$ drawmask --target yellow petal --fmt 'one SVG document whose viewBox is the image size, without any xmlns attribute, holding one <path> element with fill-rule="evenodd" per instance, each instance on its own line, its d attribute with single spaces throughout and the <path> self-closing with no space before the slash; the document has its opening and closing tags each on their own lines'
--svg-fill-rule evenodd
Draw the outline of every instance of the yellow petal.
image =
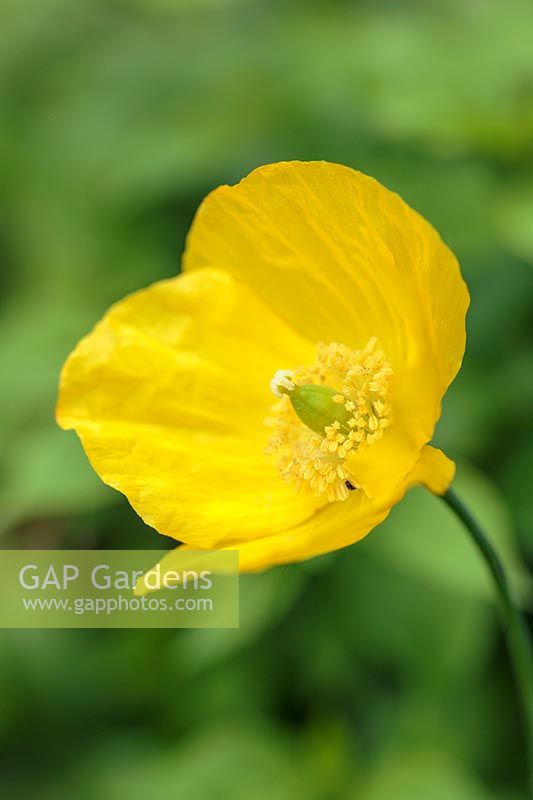
<svg viewBox="0 0 533 800">
<path fill-rule="evenodd" d="M 90 335 L 80 342 L 63 369 L 57 411 L 58 423 L 64 428 L 75 429 L 95 470 L 105 482 L 124 493 L 141 517 L 160 532 L 199 547 L 210 547 L 265 535 L 299 523 L 315 511 L 320 502 L 308 494 L 298 494 L 281 480 L 272 459 L 263 453 L 269 433 L 263 422 L 272 400 L 268 384 L 276 368 L 287 359 L 301 364 L 313 358 L 313 347 L 278 318 L 254 293 L 226 274 L 213 270 L 208 270 L 158 283 L 121 301 L 110 310 Z"/>
<path fill-rule="evenodd" d="M 434 350 L 442 383 L 447 386 L 459 368 L 464 349 L 464 319 L 469 297 L 454 255 L 443 243 L 433 227 L 399 197 L 368 176 L 344 166 L 325 162 L 283 162 L 258 168 L 234 187 L 223 186 L 210 193 L 200 206 L 189 235 L 184 260 L 185 271 L 213 265 L 236 275 L 258 290 L 267 301 L 311 340 L 341 341 L 350 346 L 367 341 L 372 330 L 390 358 L 409 357 L 425 343 Z M 422 334 L 423 341 L 408 341 L 415 334 Z"/>
<path fill-rule="evenodd" d="M 455 473 L 455 464 L 440 449 L 429 446 L 425 446 L 422 450 L 420 457 L 414 469 L 408 477 L 408 485 L 412 486 L 417 484 L 421 484 L 435 494 L 442 495 L 447 491 L 453 480 Z"/>
<path fill-rule="evenodd" d="M 234 187 L 223 186 L 211 193 L 201 205 L 190 232 L 183 265 L 187 272 L 217 265 L 250 285 L 286 320 L 311 341 L 339 341 L 353 348 L 363 347 L 371 336 L 376 336 L 394 370 L 393 425 L 381 442 L 353 457 L 354 475 L 369 495 L 376 496 L 399 484 L 415 464 L 422 446 L 431 439 L 443 394 L 460 367 L 465 347 L 465 316 L 469 298 L 455 258 L 429 223 L 397 196 L 372 179 L 349 168 L 324 162 L 284 162 L 259 168 Z"/>
<path fill-rule="evenodd" d="M 387 497 L 369 499 L 360 491 L 354 492 L 348 501 L 330 504 L 305 521 L 284 531 L 245 542 L 233 543 L 229 549 L 239 549 L 240 572 L 258 571 L 273 566 L 302 560 L 348 546 L 362 539 L 375 527 L 387 517 L 392 507 L 401 500 L 407 490 L 414 485 L 423 484 L 436 493 L 443 494 L 453 479 L 455 466 L 440 450 L 425 446 L 414 468 L 400 487 Z M 165 556 L 162 563 L 169 570 L 174 568 L 173 563 L 182 563 L 185 548 L 180 547 Z"/>
</svg>

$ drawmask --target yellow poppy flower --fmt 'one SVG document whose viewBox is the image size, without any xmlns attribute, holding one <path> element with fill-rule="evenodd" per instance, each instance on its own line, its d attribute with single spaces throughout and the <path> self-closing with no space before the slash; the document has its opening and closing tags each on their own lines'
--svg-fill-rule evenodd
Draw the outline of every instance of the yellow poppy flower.
<svg viewBox="0 0 533 800">
<path fill-rule="evenodd" d="M 324 162 L 289 162 L 260 167 L 235 186 L 215 189 L 202 203 L 189 234 L 181 275 L 136 293 L 115 304 L 68 358 L 62 373 L 56 418 L 62 428 L 75 429 L 94 468 L 104 481 L 125 494 L 134 508 L 149 525 L 192 548 L 239 548 L 241 569 L 247 571 L 306 558 L 352 544 L 382 521 L 411 485 L 419 483 L 442 495 L 451 483 L 455 465 L 440 451 L 428 445 L 440 414 L 442 397 L 460 367 L 465 347 L 465 316 L 469 298 L 456 259 L 428 222 L 375 180 L 349 168 Z"/>
</svg>

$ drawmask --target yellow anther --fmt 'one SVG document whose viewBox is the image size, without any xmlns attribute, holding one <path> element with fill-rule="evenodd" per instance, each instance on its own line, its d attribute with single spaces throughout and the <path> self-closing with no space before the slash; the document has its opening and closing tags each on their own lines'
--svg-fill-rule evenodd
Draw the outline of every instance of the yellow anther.
<svg viewBox="0 0 533 800">
<path fill-rule="evenodd" d="M 316 362 L 311 366 L 294 370 L 278 370 L 270 386 L 279 398 L 266 424 L 274 430 L 266 451 L 276 454 L 278 469 L 285 480 L 294 482 L 299 489 L 310 489 L 316 496 L 324 496 L 328 501 L 345 500 L 357 486 L 346 459 L 352 453 L 377 442 L 391 424 L 389 399 L 392 370 L 383 353 L 377 349 L 377 341 L 374 336 L 364 349 L 355 351 L 339 343 L 318 344 Z"/>
</svg>

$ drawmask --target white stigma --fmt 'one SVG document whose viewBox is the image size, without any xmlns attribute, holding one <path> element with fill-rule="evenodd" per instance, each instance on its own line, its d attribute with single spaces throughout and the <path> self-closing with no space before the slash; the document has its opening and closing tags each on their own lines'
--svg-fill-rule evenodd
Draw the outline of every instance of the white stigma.
<svg viewBox="0 0 533 800">
<path fill-rule="evenodd" d="M 272 392 L 276 397 L 281 398 L 283 393 L 280 389 L 284 389 L 290 392 L 290 391 L 294 390 L 295 386 L 294 382 L 290 379 L 294 377 L 294 372 L 290 370 L 278 369 L 270 383 L 270 388 Z"/>
</svg>

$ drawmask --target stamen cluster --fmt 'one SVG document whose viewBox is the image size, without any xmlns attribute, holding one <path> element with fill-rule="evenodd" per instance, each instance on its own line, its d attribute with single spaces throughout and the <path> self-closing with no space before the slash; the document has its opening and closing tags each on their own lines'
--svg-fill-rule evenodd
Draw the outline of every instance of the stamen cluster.
<svg viewBox="0 0 533 800">
<path fill-rule="evenodd" d="M 342 404 L 348 413 L 346 425 L 336 421 L 325 427 L 322 437 L 305 426 L 295 413 L 288 396 L 284 394 L 272 408 L 272 414 L 265 423 L 274 430 L 266 452 L 279 455 L 277 465 L 283 480 L 294 482 L 298 489 L 308 488 L 318 497 L 324 496 L 328 501 L 345 500 L 350 496 L 350 488 L 358 488 L 356 480 L 350 473 L 347 455 L 378 442 L 391 422 L 389 396 L 392 370 L 381 350 L 376 349 L 377 341 L 374 336 L 364 349 L 355 351 L 342 344 L 334 343 L 317 345 L 317 360 L 311 367 L 295 369 L 290 379 L 295 385 L 316 384 L 332 387 L 339 390 L 333 398 L 334 402 Z"/>
</svg>

